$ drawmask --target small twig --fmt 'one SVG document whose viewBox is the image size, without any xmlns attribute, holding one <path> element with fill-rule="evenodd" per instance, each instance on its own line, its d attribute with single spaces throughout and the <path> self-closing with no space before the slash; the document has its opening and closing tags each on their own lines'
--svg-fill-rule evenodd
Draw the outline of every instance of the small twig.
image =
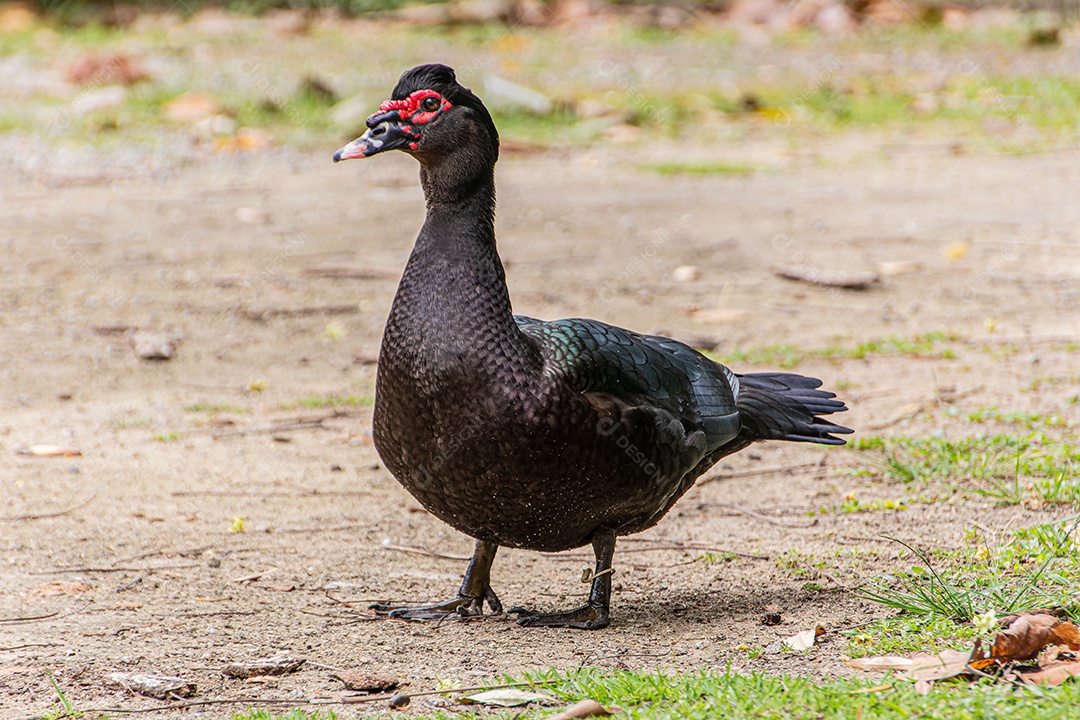
<svg viewBox="0 0 1080 720">
<path fill-rule="evenodd" d="M 730 503 L 724 503 L 706 502 L 697 504 L 697 509 L 702 509 L 712 507 L 722 507 L 767 523 L 783 527 L 794 528 L 806 528 L 814 526 L 818 523 L 818 519 L 813 519 L 795 522 L 793 521 L 784 521 L 773 518 L 736 504 Z"/>
<path fill-rule="evenodd" d="M 820 466 L 820 462 L 816 462 L 785 466 L 776 466 L 718 473 L 698 480 L 695 486 L 699 487 L 713 482 L 732 479 L 774 474 L 789 474 L 801 471 L 815 469 Z"/>
<path fill-rule="evenodd" d="M 266 426 L 245 429 L 243 428 L 218 432 L 216 428 L 206 428 L 216 438 L 233 437 L 239 437 L 258 434 L 272 434 L 291 431 L 329 429 L 324 423 L 328 420 L 349 417 L 348 413 L 334 413 L 333 415 L 317 418 L 303 419 Z"/>
<path fill-rule="evenodd" d="M 25 648 L 40 647 L 52 647 L 61 646 L 61 643 L 27 643 L 24 644 L 6 647 L 0 647 L 0 652 L 5 651 L 11 651 Z"/>
<path fill-rule="evenodd" d="M 231 580 L 232 582 L 240 584 L 254 581 L 259 579 L 266 575 L 273 573 L 278 569 L 274 566 L 270 566 L 272 568 Z"/>
<path fill-rule="evenodd" d="M 239 313 L 251 320 L 262 321 L 276 317 L 297 317 L 321 314 L 330 315 L 355 314 L 360 312 L 359 305 L 354 303 L 345 305 L 313 306 L 306 306 L 287 308 L 266 308 L 261 310 L 242 308 L 238 309 Z"/>
<path fill-rule="evenodd" d="M 898 542 L 885 536 L 867 536 L 845 535 L 841 539 L 857 542 Z M 941 549 L 956 550 L 954 546 L 922 540 L 912 540 L 910 544 Z M 838 544 L 843 544 L 838 540 Z"/>
<path fill-rule="evenodd" d="M 137 709 L 109 708 L 84 708 L 79 711 L 85 714 L 143 714 L 195 707 L 230 704 L 273 705 L 300 705 L 313 707 L 388 701 L 398 693 L 375 695 L 355 695 L 345 696 L 339 700 L 270 699 L 247 697 L 249 698 L 190 700 L 152 707 Z M 519 687 L 543 687 L 560 683 L 559 679 L 548 681 L 526 682 L 433 690 L 407 693 L 408 697 L 419 697 L 455 693 L 483 691 Z"/>
<path fill-rule="evenodd" d="M 292 534 L 321 533 L 339 531 L 351 531 L 363 527 L 367 527 L 357 523 L 351 523 L 342 525 L 330 527 L 296 528 L 271 528 L 272 534 Z"/>
<path fill-rule="evenodd" d="M 445 559 L 467 561 L 472 559 L 472 556 L 453 555 L 429 550 L 423 548 L 393 544 L 382 545 L 385 549 L 426 556 Z"/>
<path fill-rule="evenodd" d="M 187 618 L 221 616 L 248 616 L 255 615 L 256 611 L 215 611 L 211 612 L 193 612 L 174 614 L 176 615 L 158 616 L 159 617 L 180 617 Z"/>
<path fill-rule="evenodd" d="M 659 543 L 653 547 L 622 549 L 615 551 L 618 555 L 669 550 L 710 552 L 733 555 L 750 559 L 763 560 L 768 560 L 769 556 L 746 553 L 719 548 L 700 543 L 691 543 L 669 542 L 641 539 L 637 539 L 638 542 Z M 564 553 L 540 553 L 544 557 L 553 561 L 568 561 L 583 557 L 588 557 L 593 554 L 589 551 L 575 551 Z M 636 539 L 623 538 L 622 541 L 632 541 Z"/>
<path fill-rule="evenodd" d="M 581 583 L 588 584 L 594 581 L 595 579 L 608 574 L 613 574 L 615 570 L 612 566 L 598 573 L 594 573 L 591 569 L 585 568 L 581 577 Z"/>
<path fill-rule="evenodd" d="M 54 617 L 58 615 L 59 611 L 42 615 L 11 618 L 0 618 L 0 623 L 17 623 L 34 621 L 46 619 Z"/>
<path fill-rule="evenodd" d="M 96 492 L 84 501 L 76 505 L 64 510 L 50 513 L 30 514 L 25 514 L 16 516 L 0 517 L 0 521 L 5 522 L 14 522 L 26 520 L 33 520 L 58 517 L 69 514 L 85 506 L 96 498 Z"/>
<path fill-rule="evenodd" d="M 73 573 L 103 573 L 126 572 L 143 572 L 150 573 L 164 570 L 187 569 L 201 567 L 203 563 L 194 563 L 182 565 L 172 565 L 153 567 L 94 567 L 90 566 L 67 568 L 57 568 L 49 570 L 29 572 L 28 575 L 43 575 Z"/>
<path fill-rule="evenodd" d="M 144 576 L 140 575 L 133 580 L 117 588 L 115 592 L 118 593 L 124 592 L 130 589 L 144 580 Z"/>
</svg>

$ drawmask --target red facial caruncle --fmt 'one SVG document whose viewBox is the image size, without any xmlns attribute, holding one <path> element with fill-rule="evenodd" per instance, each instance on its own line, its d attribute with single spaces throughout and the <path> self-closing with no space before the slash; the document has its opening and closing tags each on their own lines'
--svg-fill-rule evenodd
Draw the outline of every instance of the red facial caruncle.
<svg viewBox="0 0 1080 720">
<path fill-rule="evenodd" d="M 452 104 L 435 91 L 428 89 L 422 89 L 414 92 L 404 99 L 398 100 L 388 100 L 382 103 L 379 109 L 380 114 L 397 111 L 400 119 L 418 125 L 422 125 L 432 120 L 437 116 L 451 108 Z"/>
</svg>

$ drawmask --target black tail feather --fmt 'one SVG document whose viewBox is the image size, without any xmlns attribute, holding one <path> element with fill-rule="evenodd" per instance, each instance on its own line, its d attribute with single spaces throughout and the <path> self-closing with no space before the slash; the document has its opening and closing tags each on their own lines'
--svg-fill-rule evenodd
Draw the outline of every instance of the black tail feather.
<svg viewBox="0 0 1080 720">
<path fill-rule="evenodd" d="M 845 440 L 832 434 L 849 434 L 854 431 L 819 417 L 845 411 L 847 407 L 843 402 L 835 399 L 835 393 L 817 389 L 823 384 L 819 379 L 788 373 L 753 373 L 739 376 L 740 390 L 736 403 L 742 419 L 743 431 L 748 440 L 782 440 L 833 445 L 845 445 Z"/>
</svg>

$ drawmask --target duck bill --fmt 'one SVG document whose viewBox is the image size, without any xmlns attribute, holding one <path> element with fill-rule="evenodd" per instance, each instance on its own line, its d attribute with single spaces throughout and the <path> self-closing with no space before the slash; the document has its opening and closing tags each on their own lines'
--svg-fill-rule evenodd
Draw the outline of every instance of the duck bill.
<svg viewBox="0 0 1080 720">
<path fill-rule="evenodd" d="M 416 137 L 410 133 L 411 127 L 406 128 L 398 119 L 387 119 L 372 125 L 369 119 L 369 129 L 360 137 L 338 150 L 333 157 L 334 162 L 351 159 L 368 157 L 391 150 L 405 148 L 416 141 Z"/>
</svg>

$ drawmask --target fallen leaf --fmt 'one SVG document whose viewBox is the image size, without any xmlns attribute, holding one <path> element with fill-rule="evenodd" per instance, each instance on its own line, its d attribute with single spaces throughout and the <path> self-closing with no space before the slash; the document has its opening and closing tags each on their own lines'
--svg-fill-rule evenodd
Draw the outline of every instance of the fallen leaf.
<svg viewBox="0 0 1080 720">
<path fill-rule="evenodd" d="M 946 259 L 956 261 L 963 259 L 971 249 L 972 245 L 971 241 L 961 241 L 952 243 L 945 247 L 943 253 Z"/>
<path fill-rule="evenodd" d="M 928 695 L 932 689 L 932 684 L 930 681 L 923 679 L 918 679 L 915 684 L 914 689 L 917 694 L 923 696 Z"/>
<path fill-rule="evenodd" d="M 810 266 L 798 265 L 777 266 L 772 269 L 772 274 L 785 279 L 816 285 L 856 290 L 865 290 L 878 283 L 880 279 L 878 273 L 871 271 L 847 271 L 829 270 Z"/>
<path fill-rule="evenodd" d="M 555 699 L 545 694 L 514 688 L 503 688 L 478 693 L 466 696 L 467 700 L 477 704 L 502 707 L 517 707 L 536 702 L 546 703 Z"/>
<path fill-rule="evenodd" d="M 1057 641 L 1056 644 L 1066 646 L 1071 650 L 1075 651 L 1080 650 L 1080 630 L 1071 622 L 1065 621 L 1053 627 L 1051 631 Z"/>
<path fill-rule="evenodd" d="M 1047 614 L 1024 614 L 1019 616 L 1003 631 L 996 635 L 991 652 L 991 657 L 1000 662 L 1027 660 L 1035 658 L 1043 648 L 1050 644 L 1058 644 L 1058 638 L 1054 631 L 1056 627 L 1062 623 L 1058 618 Z"/>
<path fill-rule="evenodd" d="M 913 665 L 908 669 L 907 676 L 913 679 L 930 681 L 954 677 L 966 673 L 967 664 L 973 653 L 946 649 L 935 655 L 920 655 L 913 658 Z"/>
<path fill-rule="evenodd" d="M 115 672 L 106 675 L 106 679 L 112 684 L 117 685 L 136 693 L 160 699 L 165 699 L 173 696 L 190 697 L 196 693 L 196 685 L 181 678 L 169 676 L 155 676 L 137 673 Z"/>
<path fill-rule="evenodd" d="M 1020 677 L 1025 683 L 1048 686 L 1056 686 L 1073 677 L 1080 677 L 1080 661 L 1076 661 L 1041 669 L 1035 672 L 1021 674 Z"/>
<path fill-rule="evenodd" d="M 16 454 L 43 457 L 67 457 L 82 456 L 81 450 L 56 445 L 44 444 L 40 444 L 27 447 L 20 446 L 15 449 Z"/>
<path fill-rule="evenodd" d="M 783 639 L 783 643 L 797 651 L 807 650 L 814 645 L 818 636 L 824 634 L 824 629 L 819 625 L 812 629 L 806 630 L 789 637 Z"/>
<path fill-rule="evenodd" d="M 219 102 L 214 96 L 204 92 L 190 91 L 180 95 L 166 104 L 164 110 L 166 118 L 174 122 L 183 123 L 194 123 L 220 113 L 221 109 Z"/>
<path fill-rule="evenodd" d="M 30 592 L 31 595 L 43 597 L 49 597 L 65 595 L 78 594 L 92 592 L 93 588 L 84 583 L 76 581 L 68 582 L 55 582 L 49 583 L 33 588 Z"/>
<path fill-rule="evenodd" d="M 86 55 L 77 59 L 68 66 L 65 73 L 68 81 L 75 84 L 102 86 L 109 85 L 132 85 L 149 79 L 150 76 L 138 61 L 123 53 L 100 54 Z"/>
<path fill-rule="evenodd" d="M 249 678 L 257 676 L 281 675 L 293 672 L 306 662 L 306 659 L 287 655 L 275 655 L 244 662 L 230 663 L 224 666 L 222 670 L 226 675 L 239 678 Z"/>
<path fill-rule="evenodd" d="M 121 610 L 137 610 L 143 607 L 142 603 L 127 601 L 119 601 L 112 606 L 112 609 Z"/>
<path fill-rule="evenodd" d="M 881 261 L 877 263 L 877 270 L 881 275 L 890 276 L 901 275 L 923 270 L 923 263 L 916 261 Z"/>
<path fill-rule="evenodd" d="M 867 657 L 852 659 L 850 658 L 845 660 L 846 665 L 853 668 L 866 671 L 907 670 L 912 667 L 915 661 L 909 658 L 897 656 L 879 656 L 877 657 Z"/>
<path fill-rule="evenodd" d="M 34 27 L 39 19 L 32 9 L 20 4 L 6 3 L 0 9 L 0 34 L 24 33 Z"/>
<path fill-rule="evenodd" d="M 352 671 L 345 671 L 330 676 L 343 683 L 346 689 L 351 690 L 371 693 L 388 691 L 397 688 L 401 683 L 395 678 L 390 676 Z"/>
<path fill-rule="evenodd" d="M 605 708 L 596 701 L 591 699 L 586 699 L 566 708 L 555 715 L 550 716 L 545 720 L 573 720 L 581 718 L 594 717 L 604 717 L 614 715 L 621 709 L 614 707 L 610 710 Z"/>
<path fill-rule="evenodd" d="M 296 585 L 283 585 L 267 584 L 260 586 L 267 589 L 278 592 L 290 592 L 296 589 Z"/>
</svg>

